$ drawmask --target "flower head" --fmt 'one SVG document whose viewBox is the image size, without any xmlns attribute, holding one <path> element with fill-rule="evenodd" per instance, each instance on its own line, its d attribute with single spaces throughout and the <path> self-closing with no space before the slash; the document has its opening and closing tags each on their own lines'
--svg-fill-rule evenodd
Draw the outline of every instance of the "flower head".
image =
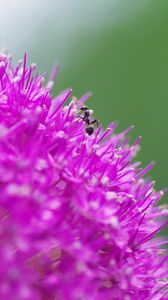
<svg viewBox="0 0 168 300">
<path fill-rule="evenodd" d="M 165 191 L 155 192 L 153 182 L 142 177 L 151 169 L 153 162 L 143 170 L 138 162 L 131 162 L 138 149 L 140 137 L 130 146 L 126 134 L 132 129 L 130 128 L 119 134 L 115 134 L 116 123 L 111 123 L 107 129 L 103 130 L 102 125 L 97 127 L 88 108 L 88 118 L 81 108 L 90 94 L 85 95 L 78 100 L 71 98 L 71 89 L 67 89 L 54 99 L 51 90 L 57 67 L 54 68 L 48 85 L 44 86 L 44 75 L 33 75 L 35 64 L 27 68 L 26 57 L 13 69 L 11 59 L 4 55 L 0 54 L 0 212 L 0 255 L 1 259 L 0 274 L 0 299 L 5 300 L 112 300 L 120 300 L 145 299 L 152 300 L 167 299 L 168 256 L 163 246 L 166 242 L 165 238 L 154 237 L 168 222 L 166 218 L 168 210 L 165 206 L 155 206 Z M 68 106 L 63 105 L 70 98 Z M 89 131 L 87 126 L 92 126 L 93 130 Z"/>
</svg>

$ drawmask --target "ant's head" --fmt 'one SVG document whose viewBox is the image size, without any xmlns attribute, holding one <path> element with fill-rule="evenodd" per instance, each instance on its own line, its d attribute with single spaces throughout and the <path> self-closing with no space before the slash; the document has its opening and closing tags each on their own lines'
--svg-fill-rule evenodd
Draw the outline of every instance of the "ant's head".
<svg viewBox="0 0 168 300">
<path fill-rule="evenodd" d="M 87 106 L 83 106 L 79 109 L 82 111 L 87 111 L 88 109 L 88 107 Z"/>
</svg>

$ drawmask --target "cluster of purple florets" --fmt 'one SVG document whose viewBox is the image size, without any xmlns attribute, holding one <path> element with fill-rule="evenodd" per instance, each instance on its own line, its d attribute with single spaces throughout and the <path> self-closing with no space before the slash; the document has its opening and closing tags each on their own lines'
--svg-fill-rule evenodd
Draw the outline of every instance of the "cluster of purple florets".
<svg viewBox="0 0 168 300">
<path fill-rule="evenodd" d="M 71 98 L 68 105 L 63 105 L 72 96 L 69 88 L 54 99 L 51 95 L 51 89 L 56 71 L 54 67 L 48 86 L 44 86 L 44 76 L 33 75 L 35 65 L 26 66 L 26 57 L 13 69 L 11 59 L 1 53 L 0 58 L 0 259 L 0 300 L 145 300 L 151 300 L 168 299 L 168 257 L 163 246 L 167 240 L 155 236 L 168 222 L 166 218 L 168 210 L 165 206 L 155 206 L 165 191 L 155 192 L 154 187 L 154 182 L 141 178 L 153 167 L 151 163 L 143 170 L 138 162 L 131 162 L 137 151 L 140 137 L 130 147 L 129 140 L 125 135 L 132 129 L 130 128 L 119 134 L 115 134 L 116 123 L 111 123 L 105 131 L 99 124 L 91 135 L 87 135 L 85 122 L 79 116 L 81 107 L 88 96 L 88 93 L 78 100 Z"/>
</svg>

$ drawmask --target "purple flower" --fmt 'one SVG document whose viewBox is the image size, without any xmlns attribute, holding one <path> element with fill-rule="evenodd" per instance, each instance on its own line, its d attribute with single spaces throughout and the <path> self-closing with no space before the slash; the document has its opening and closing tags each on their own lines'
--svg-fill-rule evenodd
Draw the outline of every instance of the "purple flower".
<svg viewBox="0 0 168 300">
<path fill-rule="evenodd" d="M 143 170 L 138 163 L 132 160 L 136 154 L 141 139 L 140 137 L 130 146 L 126 134 L 132 129 L 130 128 L 119 134 L 115 134 L 116 123 L 111 123 L 104 132 L 101 125 L 95 126 L 90 109 L 80 110 L 89 94 L 84 95 L 78 101 L 74 98 L 70 99 L 72 89 L 68 89 L 53 99 L 51 90 L 57 67 L 53 69 L 48 85 L 44 87 L 44 76 L 33 75 L 35 64 L 27 68 L 26 57 L 13 69 L 10 58 L 0 53 L 0 213 L 0 300 L 121 300 L 144 299 L 151 300 L 168 299 L 168 256 L 163 246 L 167 242 L 165 238 L 156 236 L 167 224 L 168 210 L 166 206 L 156 206 L 165 191 L 155 192 L 154 187 L 154 182 L 142 178 L 152 168 L 153 162 Z M 68 105 L 64 106 L 67 99 L 71 100 Z M 93 130 L 88 131 L 89 125 Z"/>
</svg>

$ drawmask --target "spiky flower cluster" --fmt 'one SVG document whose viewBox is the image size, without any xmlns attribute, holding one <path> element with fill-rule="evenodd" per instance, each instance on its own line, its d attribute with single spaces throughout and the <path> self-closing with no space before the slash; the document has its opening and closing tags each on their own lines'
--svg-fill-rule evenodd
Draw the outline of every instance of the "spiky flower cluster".
<svg viewBox="0 0 168 300">
<path fill-rule="evenodd" d="M 32 75 L 35 65 L 26 66 L 26 57 L 13 69 L 11 59 L 1 53 L 0 58 L 0 259 L 0 300 L 123 300 L 142 299 L 152 300 L 167 299 L 168 257 L 161 245 L 167 242 L 163 239 L 154 237 L 167 223 L 166 217 L 168 213 L 167 207 L 156 205 L 164 191 L 156 192 L 153 187 L 154 183 L 142 178 L 152 165 L 151 164 L 142 170 L 137 162 L 130 162 L 136 153 L 140 141 L 140 137 L 129 147 L 129 139 L 125 136 L 131 128 L 119 134 L 113 133 L 116 125 L 112 122 L 104 132 L 100 125 L 90 136 L 86 133 L 86 124 L 80 116 L 80 108 L 89 95 L 85 95 L 77 101 L 73 99 L 68 106 L 63 106 L 72 93 L 70 89 L 63 92 L 54 100 L 51 95 L 51 87 L 56 71 L 56 67 L 53 71 L 48 85 L 44 88 L 44 80 L 43 76 Z"/>
</svg>

